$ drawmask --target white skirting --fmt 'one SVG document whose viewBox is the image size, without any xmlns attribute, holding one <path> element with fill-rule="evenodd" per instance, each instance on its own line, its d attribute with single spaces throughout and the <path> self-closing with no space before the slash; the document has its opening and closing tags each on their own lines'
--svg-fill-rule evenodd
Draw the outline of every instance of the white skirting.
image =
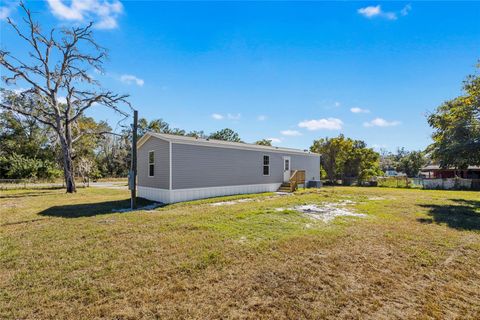
<svg viewBox="0 0 480 320">
<path fill-rule="evenodd" d="M 137 186 L 137 196 L 143 198 L 153 201 L 165 203 L 170 203 L 170 194 L 171 190 L 165 189 L 147 187 L 141 186 Z"/>
<path fill-rule="evenodd" d="M 252 193 L 271 192 L 276 191 L 280 187 L 281 183 L 271 183 L 269 184 L 263 184 L 245 185 L 231 186 L 209 187 L 203 188 L 181 189 L 171 190 L 139 186 L 138 186 L 137 192 L 138 196 L 150 200 L 165 203 L 171 203 L 214 197 L 231 195 Z"/>
</svg>

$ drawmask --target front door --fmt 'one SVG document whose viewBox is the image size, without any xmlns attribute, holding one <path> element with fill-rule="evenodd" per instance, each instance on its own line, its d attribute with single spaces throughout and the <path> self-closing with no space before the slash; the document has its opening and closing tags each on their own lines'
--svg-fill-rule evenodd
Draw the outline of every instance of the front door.
<svg viewBox="0 0 480 320">
<path fill-rule="evenodd" d="M 290 173 L 291 161 L 290 157 L 286 156 L 284 156 L 283 159 L 283 181 L 285 182 L 289 182 L 290 177 Z"/>
</svg>

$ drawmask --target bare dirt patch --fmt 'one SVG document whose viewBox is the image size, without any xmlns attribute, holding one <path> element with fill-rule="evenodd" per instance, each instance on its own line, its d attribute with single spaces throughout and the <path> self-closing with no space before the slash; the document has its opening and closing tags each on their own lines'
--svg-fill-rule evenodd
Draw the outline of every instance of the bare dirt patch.
<svg viewBox="0 0 480 320">
<path fill-rule="evenodd" d="M 246 199 L 242 199 L 227 201 L 212 203 L 209 205 L 214 206 L 223 206 L 234 205 L 240 203 L 251 202 L 255 200 L 256 199 L 250 198 L 244 198 Z"/>
<path fill-rule="evenodd" d="M 337 217 L 366 217 L 366 215 L 361 213 L 357 213 L 351 208 L 347 208 L 347 205 L 354 204 L 354 202 L 349 200 L 344 200 L 339 202 L 333 203 L 324 203 L 320 205 L 314 204 L 308 204 L 296 206 L 290 209 L 299 212 L 303 213 L 310 218 L 316 220 L 320 220 L 326 223 L 330 222 Z M 287 210 L 284 208 L 276 208 L 275 211 L 282 211 Z"/>
</svg>

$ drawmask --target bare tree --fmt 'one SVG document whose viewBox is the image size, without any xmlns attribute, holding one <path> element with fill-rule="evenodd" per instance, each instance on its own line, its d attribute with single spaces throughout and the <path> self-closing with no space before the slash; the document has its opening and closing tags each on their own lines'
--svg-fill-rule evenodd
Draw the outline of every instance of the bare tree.
<svg viewBox="0 0 480 320">
<path fill-rule="evenodd" d="M 37 121 L 52 128 L 56 132 L 62 152 L 64 175 L 67 192 L 72 193 L 76 191 L 74 178 L 73 161 L 74 144 L 84 135 L 93 133 L 71 129 L 76 127 L 77 121 L 87 109 L 97 106 L 102 105 L 124 114 L 118 106 L 122 104 L 130 105 L 126 99 L 129 95 L 121 95 L 102 89 L 100 84 L 88 73 L 96 69 L 103 72 L 102 66 L 107 56 L 106 50 L 95 42 L 92 32 L 92 22 L 84 27 L 64 28 L 60 30 L 51 29 L 48 34 L 42 33 L 39 24 L 33 20 L 31 12 L 22 2 L 20 6 L 25 14 L 23 20 L 26 26 L 24 32 L 12 20 L 6 19 L 8 23 L 29 48 L 29 64 L 7 50 L 0 49 L 0 65 L 8 71 L 2 78 L 8 86 L 20 82 L 30 87 L 16 98 L 3 92 L 0 107 L 33 118 Z"/>
<path fill-rule="evenodd" d="M 90 183 L 90 176 L 95 164 L 95 162 L 91 159 L 85 158 L 87 157 L 83 157 L 78 160 L 77 170 L 79 174 L 82 178 L 82 182 L 84 187 L 86 186 L 90 186 L 89 181 Z"/>
</svg>

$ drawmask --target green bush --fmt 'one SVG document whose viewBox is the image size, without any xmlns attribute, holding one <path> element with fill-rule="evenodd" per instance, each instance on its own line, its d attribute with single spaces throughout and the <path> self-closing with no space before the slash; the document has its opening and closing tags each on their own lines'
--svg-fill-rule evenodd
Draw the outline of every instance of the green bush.
<svg viewBox="0 0 480 320">
<path fill-rule="evenodd" d="M 0 176 L 9 179 L 54 179 L 59 177 L 62 175 L 62 171 L 58 169 L 54 162 L 26 157 L 20 154 L 13 153 L 13 154 L 5 156 L 0 156 Z"/>
</svg>

